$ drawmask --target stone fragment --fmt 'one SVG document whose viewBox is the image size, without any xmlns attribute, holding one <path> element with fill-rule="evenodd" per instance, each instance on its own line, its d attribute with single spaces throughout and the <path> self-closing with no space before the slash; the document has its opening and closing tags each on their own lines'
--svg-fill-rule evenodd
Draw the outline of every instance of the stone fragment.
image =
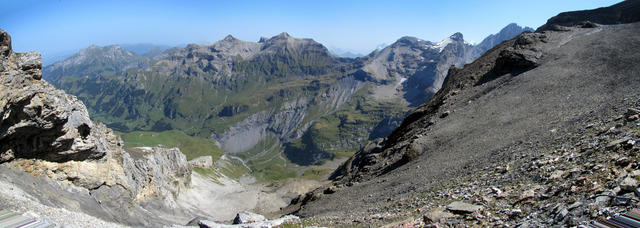
<svg viewBox="0 0 640 228">
<path fill-rule="evenodd" d="M 574 209 L 582 206 L 583 205 L 580 201 L 576 201 L 576 202 L 570 205 L 569 205 L 567 209 L 569 210 L 573 210 Z"/>
<path fill-rule="evenodd" d="M 607 206 L 609 204 L 611 197 L 607 196 L 599 196 L 595 198 L 595 204 L 601 206 Z"/>
<path fill-rule="evenodd" d="M 624 166 L 628 165 L 631 161 L 632 160 L 627 157 L 621 157 L 616 160 L 615 164 L 619 166 Z"/>
<path fill-rule="evenodd" d="M 625 180 L 624 178 L 620 184 L 620 188 L 623 190 L 628 191 L 634 191 L 638 186 L 638 181 L 634 178 L 630 177 L 626 177 Z"/>
<path fill-rule="evenodd" d="M 454 217 L 454 214 L 445 211 L 442 208 L 438 208 L 426 213 L 423 217 L 424 222 L 427 223 L 436 223 L 440 222 L 444 219 L 445 220 Z"/>
<path fill-rule="evenodd" d="M 262 215 L 246 211 L 239 211 L 233 221 L 233 224 L 245 224 L 249 223 L 262 222 L 266 220 L 266 218 Z"/>
<path fill-rule="evenodd" d="M 475 212 L 484 208 L 480 205 L 476 205 L 462 202 L 463 201 L 456 201 L 447 205 L 446 209 L 454 213 L 459 214 L 467 214 Z"/>
<path fill-rule="evenodd" d="M 196 216 L 196 217 L 190 220 L 186 225 L 187 226 L 199 226 L 199 222 L 202 220 L 208 220 L 204 217 L 200 216 Z"/>
<path fill-rule="evenodd" d="M 622 139 L 616 140 L 613 141 L 607 144 L 606 147 L 608 149 L 610 149 L 620 144 L 625 143 L 630 140 L 632 139 L 629 137 L 623 137 Z"/>
<path fill-rule="evenodd" d="M 188 162 L 191 167 L 196 167 L 206 169 L 211 168 L 213 164 L 213 161 L 212 156 L 202 156 L 195 158 Z"/>
<path fill-rule="evenodd" d="M 448 111 L 444 111 L 440 116 L 440 118 L 444 118 L 451 114 L 451 111 L 447 110 Z"/>
<path fill-rule="evenodd" d="M 336 188 L 335 186 L 331 186 L 327 188 L 322 192 L 325 194 L 332 194 L 336 192 Z"/>
<path fill-rule="evenodd" d="M 613 206 L 626 206 L 630 204 L 631 200 L 628 198 L 620 197 L 617 197 L 613 198 L 612 202 L 611 202 Z"/>
<path fill-rule="evenodd" d="M 519 200 L 517 201 L 522 201 L 530 199 L 535 197 L 535 191 L 532 189 L 530 189 L 526 191 L 521 194 Z"/>
<path fill-rule="evenodd" d="M 568 209 L 563 207 L 562 207 L 556 215 L 555 218 L 556 221 L 560 221 L 564 220 L 569 213 Z"/>
<path fill-rule="evenodd" d="M 567 172 L 560 170 L 555 170 L 551 175 L 549 178 L 549 179 L 554 180 L 561 179 L 564 175 Z"/>
</svg>

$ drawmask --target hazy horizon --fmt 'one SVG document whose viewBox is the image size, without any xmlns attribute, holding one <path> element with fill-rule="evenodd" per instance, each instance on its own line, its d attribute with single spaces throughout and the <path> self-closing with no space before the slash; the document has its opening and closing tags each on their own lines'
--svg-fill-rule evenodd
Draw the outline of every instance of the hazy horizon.
<svg viewBox="0 0 640 228">
<path fill-rule="evenodd" d="M 616 4 L 619 0 L 595 0 L 543 1 L 527 2 L 525 7 L 520 1 L 457 1 L 453 2 L 427 1 L 407 1 L 390 3 L 381 1 L 325 1 L 318 3 L 286 1 L 263 2 L 243 1 L 188 1 L 184 2 L 164 1 L 128 1 L 92 2 L 61 0 L 42 1 L 28 0 L 17 2 L 11 1 L 3 2 L 4 7 L 0 11 L 0 27 L 12 34 L 14 51 L 39 51 L 45 59 L 60 55 L 67 55 L 91 45 L 134 44 L 152 44 L 170 46 L 179 46 L 191 43 L 213 43 L 229 35 L 245 41 L 257 41 L 262 37 L 271 37 L 285 31 L 297 38 L 311 38 L 333 50 L 337 49 L 366 55 L 381 44 L 391 44 L 404 35 L 432 41 L 439 41 L 456 32 L 461 32 L 467 42 L 477 43 L 489 35 L 497 32 L 510 23 L 536 28 L 545 23 L 547 19 L 561 12 L 597 8 Z"/>
</svg>

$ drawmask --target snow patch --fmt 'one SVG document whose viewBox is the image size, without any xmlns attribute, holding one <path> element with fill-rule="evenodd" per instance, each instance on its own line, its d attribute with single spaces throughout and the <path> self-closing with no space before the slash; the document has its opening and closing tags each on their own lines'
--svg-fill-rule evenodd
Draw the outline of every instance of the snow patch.
<svg viewBox="0 0 640 228">
<path fill-rule="evenodd" d="M 402 85 L 407 79 L 408 78 L 402 78 L 398 81 L 397 86 L 398 86 Z"/>
<path fill-rule="evenodd" d="M 449 44 L 453 42 L 454 41 L 450 38 L 447 38 L 445 39 L 433 46 L 431 46 L 431 48 L 436 49 L 440 52 L 442 52 L 445 47 Z"/>
</svg>

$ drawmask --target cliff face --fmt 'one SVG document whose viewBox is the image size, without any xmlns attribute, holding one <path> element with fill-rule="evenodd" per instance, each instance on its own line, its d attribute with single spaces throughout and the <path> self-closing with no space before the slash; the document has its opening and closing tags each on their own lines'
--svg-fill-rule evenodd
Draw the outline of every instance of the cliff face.
<svg viewBox="0 0 640 228">
<path fill-rule="evenodd" d="M 74 97 L 67 95 L 62 91 L 41 80 L 41 68 L 40 55 L 34 52 L 22 53 L 13 53 L 10 46 L 11 42 L 8 34 L 4 31 L 0 36 L 3 51 L 1 68 L 2 74 L 0 88 L 0 114 L 2 118 L 0 125 L 0 161 L 7 161 L 17 158 L 39 158 L 54 161 L 97 159 L 105 156 L 107 146 L 99 141 L 98 135 L 101 128 L 90 121 L 86 108 Z"/>
<path fill-rule="evenodd" d="M 85 106 L 75 97 L 67 94 L 46 82 L 41 80 L 41 56 L 36 52 L 14 53 L 11 48 L 11 37 L 4 31 L 0 31 L 0 164 L 3 171 L 3 175 L 19 187 L 37 197 L 43 203 L 82 211 L 94 216 L 126 223 L 145 225 L 155 224 L 153 215 L 145 215 L 147 209 L 162 211 L 171 210 L 171 203 L 180 191 L 190 184 L 191 170 L 186 161 L 186 157 L 177 149 L 145 148 L 130 153 L 123 150 L 121 141 L 112 131 L 100 123 L 92 122 Z M 33 188 L 28 180 L 43 182 L 54 187 Z M 159 200 L 167 204 L 155 204 L 145 210 L 138 205 Z M 73 196 L 62 193 L 66 187 L 80 192 Z M 80 203 L 91 199 L 95 199 L 89 204 Z"/>
</svg>

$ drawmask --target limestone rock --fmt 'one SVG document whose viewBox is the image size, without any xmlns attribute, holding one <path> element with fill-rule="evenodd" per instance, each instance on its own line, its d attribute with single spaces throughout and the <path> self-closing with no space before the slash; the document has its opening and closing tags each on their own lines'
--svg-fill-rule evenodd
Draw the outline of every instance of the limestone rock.
<svg viewBox="0 0 640 228">
<path fill-rule="evenodd" d="M 287 215 L 280 218 L 271 220 L 266 220 L 258 222 L 249 223 L 241 224 L 235 224 L 231 225 L 219 223 L 207 220 L 202 220 L 198 223 L 201 228 L 254 228 L 273 227 L 277 227 L 284 223 L 300 223 L 300 219 L 296 216 L 291 215 Z"/>
<path fill-rule="evenodd" d="M 11 172 L 22 173 L 50 183 L 57 188 L 47 189 L 42 185 L 45 190 L 33 189 L 41 201 L 57 201 L 69 203 L 56 206 L 73 208 L 77 205 L 83 205 L 83 209 L 97 213 L 104 213 L 123 222 L 129 221 L 139 225 L 152 226 L 161 219 L 140 219 L 149 215 L 147 210 L 140 207 L 153 207 L 158 204 L 168 205 L 158 210 L 170 210 L 174 213 L 175 198 L 183 188 L 190 184 L 191 169 L 184 155 L 177 149 L 153 148 L 139 148 L 128 152 L 123 149 L 123 142 L 113 131 L 102 124 L 91 121 L 85 105 L 75 97 L 67 94 L 41 79 L 41 64 L 40 55 L 34 52 L 24 53 L 15 53 L 11 51 L 11 38 L 5 31 L 0 30 L 0 160 L 3 166 L 10 167 Z M 95 205 L 87 205 L 80 194 L 77 198 L 68 196 L 68 192 L 54 192 L 65 186 L 89 194 L 95 201 Z M 25 189 L 33 188 L 34 182 L 24 183 L 18 187 Z"/>
<path fill-rule="evenodd" d="M 200 156 L 188 162 L 190 166 L 195 167 L 197 167 L 205 169 L 211 168 L 212 164 L 213 166 L 213 161 L 212 156 Z"/>
<path fill-rule="evenodd" d="M 454 213 L 461 214 L 467 214 L 475 212 L 483 209 L 483 206 L 479 205 L 477 205 L 461 202 L 463 201 L 456 201 L 447 205 L 446 209 Z"/>
<path fill-rule="evenodd" d="M 626 177 L 625 180 L 624 178 L 620 184 L 620 188 L 623 190 L 628 191 L 634 191 L 638 186 L 638 181 L 635 179 L 631 177 Z"/>
<path fill-rule="evenodd" d="M 426 213 L 423 217 L 424 222 L 427 223 L 435 223 L 439 222 L 443 219 L 451 218 L 455 216 L 451 213 L 444 211 L 444 209 L 442 208 L 438 208 Z"/>
<path fill-rule="evenodd" d="M 266 219 L 265 217 L 259 214 L 254 213 L 246 211 L 242 211 L 237 213 L 236 217 L 234 219 L 233 224 L 243 224 L 259 222 L 265 221 Z"/>
<path fill-rule="evenodd" d="M 96 126 L 90 119 L 86 108 L 77 98 L 70 96 L 41 80 L 41 59 L 39 54 L 34 52 L 22 53 L 15 53 L 11 51 L 10 36 L 5 32 L 0 30 L 2 61 L 0 65 L 0 152 L 0 162 L 5 162 L 17 158 L 36 158 L 53 161 L 60 161 L 98 159 L 106 155 L 106 145 L 98 138 L 101 133 L 95 130 Z"/>
<path fill-rule="evenodd" d="M 199 226 L 199 222 L 202 221 L 207 220 L 207 218 L 200 216 L 196 216 L 196 217 L 190 220 L 186 225 L 187 226 Z"/>
<path fill-rule="evenodd" d="M 123 166 L 127 175 L 132 180 L 136 180 L 132 183 L 132 187 L 137 190 L 135 198 L 137 202 L 154 195 L 169 195 L 178 194 L 181 189 L 189 185 L 192 171 L 186 160 L 186 156 L 176 148 L 169 149 L 157 147 L 152 148 L 146 147 L 138 147 L 137 150 L 130 151 L 131 156 L 141 156 L 141 159 L 134 159 L 130 157 L 125 157 Z"/>
</svg>

